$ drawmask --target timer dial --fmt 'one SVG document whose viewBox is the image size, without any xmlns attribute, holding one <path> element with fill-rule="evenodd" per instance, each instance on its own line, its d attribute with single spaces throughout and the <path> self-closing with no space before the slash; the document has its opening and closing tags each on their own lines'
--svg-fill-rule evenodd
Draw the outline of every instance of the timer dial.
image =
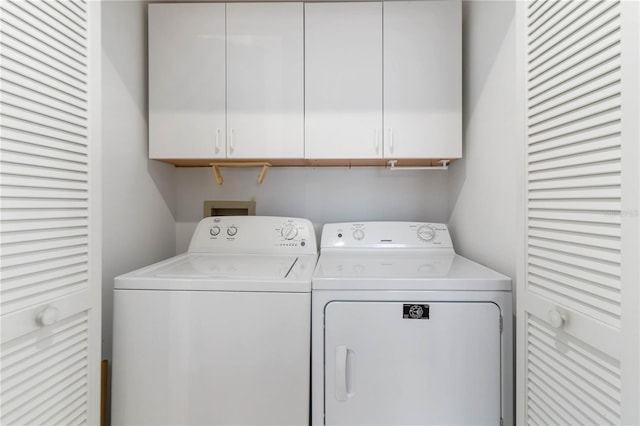
<svg viewBox="0 0 640 426">
<path fill-rule="evenodd" d="M 433 240 L 436 234 L 436 233 L 435 229 L 430 226 L 426 225 L 425 225 L 418 227 L 417 233 L 418 237 L 422 240 L 425 241 L 429 241 Z"/>
<path fill-rule="evenodd" d="M 286 240 L 290 240 L 294 239 L 297 235 L 298 234 L 298 230 L 296 226 L 292 224 L 287 224 L 282 227 L 281 232 L 282 237 L 286 239 Z"/>
<path fill-rule="evenodd" d="M 227 234 L 230 236 L 234 236 L 237 234 L 238 230 L 236 226 L 229 226 L 227 229 Z"/>
<path fill-rule="evenodd" d="M 353 238 L 356 240 L 361 240 L 364 238 L 365 234 L 363 230 L 361 229 L 357 229 L 353 231 Z"/>
</svg>

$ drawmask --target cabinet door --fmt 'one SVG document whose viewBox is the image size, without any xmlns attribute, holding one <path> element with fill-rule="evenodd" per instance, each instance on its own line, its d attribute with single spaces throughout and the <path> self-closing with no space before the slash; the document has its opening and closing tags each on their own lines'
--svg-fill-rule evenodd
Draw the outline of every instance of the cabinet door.
<svg viewBox="0 0 640 426">
<path fill-rule="evenodd" d="M 227 5 L 227 93 L 228 133 L 227 156 L 231 158 L 303 158 L 304 144 L 303 91 L 304 87 L 303 66 L 303 3 L 284 3 L 246 4 L 234 3 Z"/>
<path fill-rule="evenodd" d="M 359 3 L 306 3 L 305 9 L 305 158 L 382 158 L 382 3 L 363 2 Z"/>
<path fill-rule="evenodd" d="M 352 302 L 330 302 L 325 311 L 325 424 L 331 425 L 499 425 L 501 416 L 501 390 L 500 351 L 501 347 L 500 310 L 496 304 L 488 302 L 393 302 L 356 301 Z M 405 303 L 409 312 L 416 312 L 417 319 L 405 318 Z"/>
<path fill-rule="evenodd" d="M 384 154 L 385 158 L 461 158 L 462 121 L 461 116 L 461 5 L 459 1 L 398 1 L 384 3 Z"/>
<path fill-rule="evenodd" d="M 149 158 L 225 158 L 225 4 L 149 4 Z"/>
</svg>

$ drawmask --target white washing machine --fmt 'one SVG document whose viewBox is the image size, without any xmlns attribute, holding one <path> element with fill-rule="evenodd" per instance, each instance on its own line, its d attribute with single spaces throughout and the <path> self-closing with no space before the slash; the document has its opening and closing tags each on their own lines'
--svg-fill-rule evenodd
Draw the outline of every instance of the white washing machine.
<svg viewBox="0 0 640 426">
<path fill-rule="evenodd" d="M 441 224 L 397 222 L 360 222 L 325 225 L 322 232 L 320 256 L 312 284 L 312 424 L 317 425 L 499 425 L 513 423 L 512 326 L 511 279 L 455 254 L 447 227 Z"/>
<path fill-rule="evenodd" d="M 114 328 L 112 385 L 112 425 L 309 425 L 310 333 L 310 302 L 311 278 L 317 259 L 317 248 L 313 225 L 306 219 L 250 216 L 206 218 L 199 223 L 186 253 L 116 278 L 114 294 Z"/>
</svg>

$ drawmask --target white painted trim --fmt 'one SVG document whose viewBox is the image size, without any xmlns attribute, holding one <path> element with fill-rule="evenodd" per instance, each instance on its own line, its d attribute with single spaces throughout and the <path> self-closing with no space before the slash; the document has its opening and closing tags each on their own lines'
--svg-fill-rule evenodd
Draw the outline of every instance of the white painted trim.
<svg viewBox="0 0 640 426">
<path fill-rule="evenodd" d="M 515 412 L 514 416 L 515 424 L 520 425 L 526 424 L 526 390 L 524 390 L 526 366 L 526 326 L 525 299 L 517 296 L 525 293 L 526 273 L 526 249 L 527 209 L 526 202 L 527 182 L 526 166 L 527 162 L 526 139 L 527 128 L 526 75 L 526 54 L 527 50 L 526 41 L 526 21 L 527 3 L 523 1 L 517 1 L 515 8 L 515 19 L 516 97 L 518 137 L 514 142 L 519 146 L 519 156 L 513 160 L 519 162 L 518 179 L 521 184 L 521 190 L 517 195 L 517 206 L 516 271 L 516 281 L 514 285 L 515 327 L 515 377 L 514 381 L 515 397 Z"/>
<path fill-rule="evenodd" d="M 101 334 L 102 330 L 102 242 L 101 234 L 102 226 L 102 207 L 101 126 L 102 104 L 101 87 L 102 83 L 101 62 L 102 51 L 101 32 L 101 1 L 89 1 L 87 5 L 88 9 L 88 23 L 89 53 L 88 71 L 89 79 L 89 184 L 89 274 L 90 307 L 89 318 L 89 371 L 88 384 L 89 388 L 88 425 L 100 425 L 101 364 L 102 344 Z"/>
<path fill-rule="evenodd" d="M 621 1 L 622 81 L 621 87 L 622 99 L 622 261 L 622 286 L 623 290 L 622 307 L 622 355 L 621 359 L 622 371 L 622 424 L 640 424 L 640 360 L 640 264 L 638 260 L 640 256 L 640 154 L 639 142 L 640 138 L 640 64 L 640 32 L 638 26 L 640 19 L 640 3 L 636 1 Z"/>
</svg>

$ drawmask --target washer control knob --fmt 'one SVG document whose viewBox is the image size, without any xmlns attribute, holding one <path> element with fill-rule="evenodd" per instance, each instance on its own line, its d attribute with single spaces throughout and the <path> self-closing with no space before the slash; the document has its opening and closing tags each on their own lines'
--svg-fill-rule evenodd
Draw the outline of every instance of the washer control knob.
<svg viewBox="0 0 640 426">
<path fill-rule="evenodd" d="M 238 231 L 237 227 L 232 225 L 227 228 L 227 232 L 228 236 L 234 236 L 236 235 Z"/>
<path fill-rule="evenodd" d="M 430 226 L 426 225 L 425 225 L 418 227 L 417 233 L 418 237 L 422 240 L 425 241 L 429 241 L 433 240 L 436 234 L 436 233 L 435 229 Z"/>
<path fill-rule="evenodd" d="M 365 233 L 364 230 L 360 229 L 357 229 L 353 231 L 353 238 L 356 240 L 361 240 L 365 237 Z"/>
<path fill-rule="evenodd" d="M 219 235 L 221 230 L 219 226 L 218 225 L 214 225 L 214 226 L 210 228 L 210 235 L 215 236 Z"/>
<path fill-rule="evenodd" d="M 297 227 L 293 224 L 287 224 L 282 227 L 281 232 L 281 236 L 287 240 L 291 240 L 295 238 L 297 236 L 298 232 L 298 231 Z"/>
</svg>

